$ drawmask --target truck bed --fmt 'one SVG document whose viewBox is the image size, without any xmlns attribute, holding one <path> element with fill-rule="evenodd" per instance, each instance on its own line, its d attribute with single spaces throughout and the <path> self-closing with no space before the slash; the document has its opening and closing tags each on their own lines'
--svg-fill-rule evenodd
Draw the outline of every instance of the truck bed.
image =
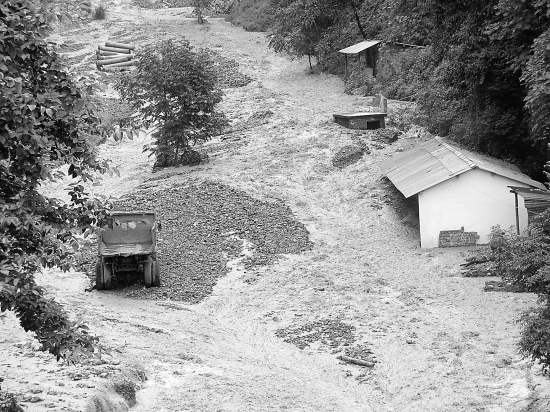
<svg viewBox="0 0 550 412">
<path fill-rule="evenodd" d="M 113 244 L 109 244 L 103 243 L 100 245 L 99 252 L 101 256 L 125 256 L 134 255 L 151 254 L 153 251 L 153 243 L 151 242 L 149 243 L 135 243 Z"/>
</svg>

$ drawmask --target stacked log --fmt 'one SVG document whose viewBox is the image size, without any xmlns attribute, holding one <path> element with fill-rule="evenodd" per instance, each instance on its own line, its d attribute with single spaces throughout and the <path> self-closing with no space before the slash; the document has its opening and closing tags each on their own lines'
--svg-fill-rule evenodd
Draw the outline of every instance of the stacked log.
<svg viewBox="0 0 550 412">
<path fill-rule="evenodd" d="M 96 67 L 101 71 L 112 71 L 123 70 L 132 66 L 135 64 L 133 50 L 135 50 L 135 45 L 108 41 L 103 45 L 98 45 L 98 49 L 96 52 Z"/>
</svg>

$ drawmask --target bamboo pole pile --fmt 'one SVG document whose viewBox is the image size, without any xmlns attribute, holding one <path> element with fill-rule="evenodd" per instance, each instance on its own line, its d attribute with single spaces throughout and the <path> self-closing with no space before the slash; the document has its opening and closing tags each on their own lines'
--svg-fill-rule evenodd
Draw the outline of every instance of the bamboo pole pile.
<svg viewBox="0 0 550 412">
<path fill-rule="evenodd" d="M 135 45 L 108 41 L 103 45 L 98 45 L 98 49 L 96 52 L 96 66 L 99 71 L 114 71 L 127 69 L 135 64 L 133 50 L 135 50 Z"/>
</svg>

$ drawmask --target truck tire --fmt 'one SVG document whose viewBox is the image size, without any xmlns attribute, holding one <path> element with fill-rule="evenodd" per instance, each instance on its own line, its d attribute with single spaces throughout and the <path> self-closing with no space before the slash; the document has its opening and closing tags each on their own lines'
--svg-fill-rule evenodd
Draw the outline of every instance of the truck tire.
<svg viewBox="0 0 550 412">
<path fill-rule="evenodd" d="M 96 263 L 95 272 L 96 270 L 96 289 L 98 290 L 102 290 L 104 289 L 102 264 L 100 261 Z"/>
<path fill-rule="evenodd" d="M 112 275 L 112 266 L 110 265 L 104 264 L 103 267 L 103 285 L 105 290 L 111 290 L 112 288 L 112 281 L 111 283 Z"/>
<path fill-rule="evenodd" d="M 148 288 L 152 286 L 153 284 L 153 261 L 151 257 L 147 257 L 147 262 L 144 263 L 144 282 L 146 287 Z"/>
<path fill-rule="evenodd" d="M 160 287 L 160 265 L 158 261 L 154 259 L 152 262 L 153 286 L 156 287 Z"/>
</svg>

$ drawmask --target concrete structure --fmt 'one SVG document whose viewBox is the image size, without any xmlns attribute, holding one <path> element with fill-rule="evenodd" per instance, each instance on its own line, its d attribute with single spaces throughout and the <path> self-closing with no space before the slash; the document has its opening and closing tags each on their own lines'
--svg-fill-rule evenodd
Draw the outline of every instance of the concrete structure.
<svg viewBox="0 0 550 412">
<path fill-rule="evenodd" d="M 522 234 L 527 226 L 527 211 L 524 205 L 523 198 L 519 199 L 517 209 L 515 196 L 510 191 L 510 186 L 516 187 L 545 189 L 544 185 L 531 179 L 517 170 L 514 166 L 474 153 L 454 147 L 440 138 L 434 138 L 381 163 L 380 166 L 383 172 L 406 197 L 417 196 L 419 212 L 421 247 L 426 248 L 471 245 L 477 243 L 487 243 L 492 226 L 499 225 L 504 229 L 515 226 L 517 221 L 523 222 L 519 229 Z M 520 219 L 515 219 L 517 210 Z"/>
</svg>

